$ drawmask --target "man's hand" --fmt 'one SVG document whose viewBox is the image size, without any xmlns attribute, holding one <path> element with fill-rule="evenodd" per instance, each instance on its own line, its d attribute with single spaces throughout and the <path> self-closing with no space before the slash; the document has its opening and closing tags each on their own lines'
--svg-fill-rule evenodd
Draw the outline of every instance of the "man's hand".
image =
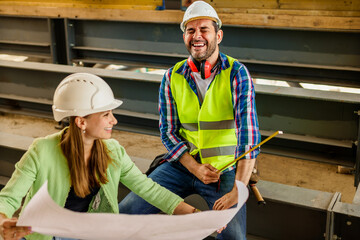
<svg viewBox="0 0 360 240">
<path fill-rule="evenodd" d="M 220 174 L 216 168 L 209 164 L 199 164 L 199 165 L 196 171 L 192 173 L 197 177 L 197 178 L 205 184 L 213 183 L 218 181 L 220 176 Z"/>
<path fill-rule="evenodd" d="M 237 203 L 238 202 L 238 198 L 237 191 L 238 190 L 234 189 L 233 190 L 223 196 L 214 203 L 213 210 L 222 210 L 227 209 L 231 207 Z"/>
<path fill-rule="evenodd" d="M 205 184 L 213 183 L 218 181 L 220 176 L 220 172 L 215 168 L 209 164 L 204 164 L 198 163 L 187 151 L 179 160 L 182 165 L 186 168 L 201 181 Z"/>
</svg>

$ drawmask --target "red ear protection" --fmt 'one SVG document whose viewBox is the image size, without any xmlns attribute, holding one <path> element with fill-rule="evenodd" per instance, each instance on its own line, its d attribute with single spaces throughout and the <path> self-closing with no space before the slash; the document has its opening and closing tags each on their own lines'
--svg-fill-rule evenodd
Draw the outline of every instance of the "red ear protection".
<svg viewBox="0 0 360 240">
<path fill-rule="evenodd" d="M 207 61 L 205 60 L 201 62 L 201 77 L 204 79 L 208 78 L 209 77 L 210 77 L 212 71 L 211 70 L 211 64 Z"/>
<path fill-rule="evenodd" d="M 210 77 L 212 71 L 211 70 L 211 65 L 208 61 L 204 60 L 200 63 L 192 58 L 192 56 L 188 56 L 190 57 L 187 60 L 187 62 L 190 68 L 193 72 L 198 72 L 200 71 L 202 79 L 206 79 L 206 78 Z"/>
</svg>

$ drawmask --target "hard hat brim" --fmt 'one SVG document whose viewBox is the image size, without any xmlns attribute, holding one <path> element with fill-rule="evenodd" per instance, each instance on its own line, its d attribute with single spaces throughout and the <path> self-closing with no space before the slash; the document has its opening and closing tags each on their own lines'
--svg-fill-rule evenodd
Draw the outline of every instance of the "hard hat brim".
<svg viewBox="0 0 360 240">
<path fill-rule="evenodd" d="M 216 24 L 217 22 L 218 27 L 221 28 L 222 24 L 221 20 L 213 17 L 207 16 L 200 16 L 196 17 L 189 19 L 186 21 L 181 23 L 180 27 L 183 32 L 185 31 L 185 28 L 188 23 L 192 21 L 202 19 L 206 19 L 214 21 Z"/>
<path fill-rule="evenodd" d="M 111 103 L 105 106 L 98 108 L 90 110 L 89 109 L 83 110 L 82 109 L 76 110 L 78 109 L 72 110 L 62 110 L 55 107 L 57 106 L 54 105 L 52 106 L 53 114 L 55 121 L 59 122 L 60 121 L 66 117 L 74 116 L 78 116 L 83 117 L 92 114 L 100 112 L 102 112 L 115 109 L 122 105 L 123 101 L 122 101 L 118 99 L 113 99 L 115 100 Z"/>
</svg>

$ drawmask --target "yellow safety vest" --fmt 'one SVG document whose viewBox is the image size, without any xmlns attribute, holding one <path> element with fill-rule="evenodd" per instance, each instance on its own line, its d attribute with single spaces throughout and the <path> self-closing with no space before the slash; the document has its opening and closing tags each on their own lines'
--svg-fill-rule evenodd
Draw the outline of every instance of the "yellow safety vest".
<svg viewBox="0 0 360 240">
<path fill-rule="evenodd" d="M 179 134 L 190 143 L 190 149 L 189 151 L 191 155 L 199 154 L 202 163 L 208 163 L 219 170 L 234 160 L 234 154 L 237 143 L 231 89 L 230 82 L 230 74 L 235 59 L 227 56 L 230 64 L 229 68 L 222 70 L 215 77 L 205 95 L 203 103 L 201 107 L 197 96 L 191 88 L 183 75 L 176 72 L 184 64 L 185 60 L 176 64 L 173 69 L 170 84 L 171 90 L 175 101 L 178 114 L 181 125 Z"/>
</svg>

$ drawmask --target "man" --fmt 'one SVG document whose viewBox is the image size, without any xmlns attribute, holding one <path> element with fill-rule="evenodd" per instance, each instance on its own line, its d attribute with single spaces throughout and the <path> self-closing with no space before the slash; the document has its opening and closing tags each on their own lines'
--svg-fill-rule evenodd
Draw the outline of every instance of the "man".
<svg viewBox="0 0 360 240">
<path fill-rule="evenodd" d="M 188 59 L 180 62 L 166 72 L 160 87 L 159 103 L 160 121 L 160 130 L 162 142 L 169 151 L 163 158 L 167 161 L 155 169 L 148 177 L 182 197 L 188 196 L 195 193 L 201 195 L 206 201 L 210 209 L 219 210 L 230 208 L 237 204 L 237 191 L 234 181 L 240 179 L 246 186 L 249 181 L 259 150 L 253 151 L 231 166 L 227 167 L 236 158 L 260 142 L 260 138 L 255 103 L 255 93 L 251 78 L 245 66 L 236 60 L 219 52 L 219 45 L 223 37 L 223 32 L 220 28 L 222 23 L 215 10 L 207 3 L 200 1 L 195 1 L 186 11 L 180 27 L 183 31 L 183 40 L 190 55 Z M 246 207 L 244 205 L 222 233 L 217 235 L 217 239 L 246 239 Z M 146 214 L 160 211 L 144 201 L 131 192 L 119 205 L 121 213 Z M 227 168 L 220 173 L 221 168 Z"/>
</svg>

